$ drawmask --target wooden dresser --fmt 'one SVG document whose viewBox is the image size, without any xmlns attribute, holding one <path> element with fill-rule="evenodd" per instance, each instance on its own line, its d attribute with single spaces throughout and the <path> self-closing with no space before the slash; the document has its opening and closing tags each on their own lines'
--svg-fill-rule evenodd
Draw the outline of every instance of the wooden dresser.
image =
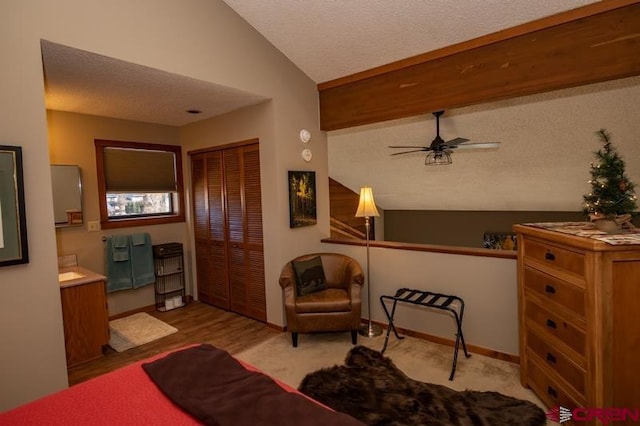
<svg viewBox="0 0 640 426">
<path fill-rule="evenodd" d="M 515 225 L 514 230 L 518 236 L 518 279 L 521 379 L 523 385 L 532 389 L 548 407 L 563 406 L 572 409 L 578 407 L 607 407 L 640 408 L 640 245 L 612 245 L 593 239 L 530 226 Z"/>
</svg>

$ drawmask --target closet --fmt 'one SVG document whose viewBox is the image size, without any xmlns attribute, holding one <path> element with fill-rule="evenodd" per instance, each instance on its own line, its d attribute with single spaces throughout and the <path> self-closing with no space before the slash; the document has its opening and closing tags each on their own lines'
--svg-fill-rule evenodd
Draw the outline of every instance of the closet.
<svg viewBox="0 0 640 426">
<path fill-rule="evenodd" d="M 238 313 L 266 322 L 266 308 L 261 197 L 259 146 L 257 139 L 218 147 L 190 152 L 196 259 L 196 270 L 199 300 L 217 307 Z"/>
</svg>

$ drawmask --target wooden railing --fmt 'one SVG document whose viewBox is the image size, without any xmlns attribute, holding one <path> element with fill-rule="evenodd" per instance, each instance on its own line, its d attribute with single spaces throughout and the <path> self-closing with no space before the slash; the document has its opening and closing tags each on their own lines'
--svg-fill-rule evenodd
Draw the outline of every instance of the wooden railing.
<svg viewBox="0 0 640 426">
<path fill-rule="evenodd" d="M 355 213 L 357 209 L 359 201 L 359 194 L 338 182 L 333 179 L 329 178 L 330 210 L 332 236 L 340 238 L 350 238 L 365 239 L 365 219 L 362 217 L 355 217 Z M 370 238 L 375 240 L 374 221 L 372 217 L 371 222 L 372 224 Z"/>
<path fill-rule="evenodd" d="M 365 239 L 366 235 L 362 232 L 355 228 L 354 228 L 347 224 L 332 216 L 330 218 L 330 224 L 331 238 L 340 238 L 361 239 Z"/>
</svg>

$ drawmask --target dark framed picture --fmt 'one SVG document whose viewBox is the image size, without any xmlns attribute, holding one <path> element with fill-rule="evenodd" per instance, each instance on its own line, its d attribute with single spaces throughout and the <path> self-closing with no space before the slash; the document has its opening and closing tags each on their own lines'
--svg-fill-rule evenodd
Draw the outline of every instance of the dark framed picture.
<svg viewBox="0 0 640 426">
<path fill-rule="evenodd" d="M 25 263 L 29 262 L 27 238 L 23 182 L 22 159 L 21 147 L 0 145 L 0 266 L 6 266 Z"/>
<path fill-rule="evenodd" d="M 316 207 L 316 195 L 315 172 L 309 171 L 288 171 L 289 197 L 290 219 L 290 228 L 294 228 L 313 225 L 317 224 Z"/>
</svg>

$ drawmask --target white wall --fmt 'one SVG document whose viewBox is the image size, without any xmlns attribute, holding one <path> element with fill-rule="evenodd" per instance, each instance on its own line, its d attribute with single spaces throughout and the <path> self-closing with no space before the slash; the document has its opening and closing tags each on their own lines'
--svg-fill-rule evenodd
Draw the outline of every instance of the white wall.
<svg viewBox="0 0 640 426">
<path fill-rule="evenodd" d="M 0 82 L 0 144 L 23 146 L 26 206 L 29 239 L 30 264 L 0 268 L 3 307 L 0 311 L 0 339 L 3 344 L 0 356 L 0 411 L 67 387 L 63 336 L 56 262 L 56 244 L 53 216 L 40 40 L 45 39 L 53 42 L 153 68 L 266 96 L 273 100 L 249 111 L 240 111 L 227 117 L 231 121 L 248 117 L 251 123 L 229 125 L 216 119 L 211 125 L 211 133 L 187 130 L 180 136 L 188 150 L 247 138 L 259 137 L 265 150 L 261 152 L 265 229 L 265 267 L 268 296 L 268 322 L 284 324 L 277 281 L 281 266 L 298 254 L 326 249 L 339 252 L 339 246 L 320 244 L 319 239 L 329 235 L 328 175 L 326 137 L 319 129 L 316 85 L 220 0 L 69 0 L 53 2 L 49 0 L 3 0 L 0 4 L 0 50 L 3 60 Z M 513 353 L 511 342 L 517 322 L 509 322 L 515 308 L 514 262 L 502 260 L 480 261 L 462 256 L 451 259 L 434 254 L 390 253 L 374 248 L 372 255 L 372 285 L 377 292 L 392 290 L 399 286 L 450 286 L 468 301 L 468 316 L 465 320 L 465 330 L 471 343 Z M 318 226 L 288 229 L 287 170 L 312 170 L 317 172 Z M 304 163 L 300 156 L 302 145 L 297 135 L 302 127 L 310 130 L 313 138 L 308 145 L 314 152 L 312 163 Z M 494 321 L 483 321 L 484 313 L 490 319 L 483 297 L 499 294 L 504 307 Z M 414 321 L 422 323 L 423 312 L 419 312 Z M 356 247 L 345 247 L 344 251 L 357 253 Z M 549 126 L 548 122 L 537 121 L 539 128 Z M 364 264 L 363 251 L 355 256 Z M 374 311 L 374 318 L 382 319 L 380 312 Z M 554 138 L 562 145 L 562 134 Z M 618 117 L 635 117 L 633 112 Z M 475 281 L 475 275 L 488 278 Z M 433 275 L 433 282 L 424 281 Z"/>
<path fill-rule="evenodd" d="M 370 283 L 372 320 L 382 323 L 388 323 L 379 299 L 381 295 L 394 295 L 398 288 L 409 288 L 458 296 L 465 301 L 463 331 L 466 343 L 508 354 L 518 355 L 517 278 L 516 260 L 462 255 L 370 247 Z M 399 303 L 393 323 L 400 327 L 455 341 L 455 322 L 450 313 Z M 342 253 L 355 258 L 366 272 L 366 247 L 334 244 L 323 244 L 322 250 Z M 363 299 L 363 317 L 367 314 L 367 292 L 365 288 Z"/>
<path fill-rule="evenodd" d="M 71 254 L 77 255 L 79 265 L 98 273 L 104 274 L 104 246 L 103 237 L 109 235 L 149 232 L 153 244 L 172 242 L 181 242 L 185 248 L 185 257 L 189 257 L 191 253 L 187 249 L 187 228 L 185 223 L 180 223 L 116 229 L 107 229 L 96 232 L 88 232 L 87 225 L 89 221 L 100 221 L 94 139 L 101 139 L 179 145 L 179 128 L 167 126 L 57 111 L 47 111 L 50 158 L 52 164 L 74 164 L 80 166 L 83 186 L 83 211 L 84 225 L 77 227 L 56 228 L 57 252 L 59 256 Z M 113 315 L 155 304 L 155 294 L 153 286 L 149 285 L 141 288 L 116 292 L 108 295 L 109 314 Z M 190 295 L 191 284 L 190 271 L 187 270 L 186 279 L 187 291 Z"/>
<path fill-rule="evenodd" d="M 582 209 L 582 196 L 589 192 L 590 165 L 595 159 L 593 153 L 603 146 L 594 132 L 605 127 L 612 135 L 613 144 L 625 161 L 628 177 L 640 185 L 640 122 L 637 118 L 637 107 L 640 102 L 640 76 L 624 79 L 450 110 L 441 117 L 441 137 L 446 140 L 459 136 L 469 138 L 473 142 L 502 142 L 498 149 L 459 150 L 452 153 L 453 165 L 430 167 L 424 165 L 424 153 L 390 156 L 402 149 L 390 149 L 388 145 L 429 145 L 435 136 L 435 121 L 430 113 L 420 116 L 329 132 L 328 136 L 330 176 L 349 188 L 356 189 L 365 183 L 373 187 L 376 201 L 383 209 L 394 210 L 578 211 Z"/>
<path fill-rule="evenodd" d="M 256 135 L 266 142 L 264 181 L 269 183 L 270 240 L 265 242 L 270 250 L 266 272 L 267 287 L 273 287 L 282 265 L 295 254 L 319 248 L 319 237 L 328 236 L 328 185 L 321 183 L 318 189 L 318 226 L 298 231 L 288 229 L 286 173 L 288 169 L 316 170 L 318 182 L 327 182 L 326 139 L 319 131 L 317 91 L 314 83 L 220 0 L 140 0 L 133 2 L 126 0 L 72 0 L 53 2 L 46 0 L 4 0 L 0 6 L 0 49 L 3 59 L 0 108 L 1 144 L 23 146 L 27 223 L 31 261 L 28 265 L 2 268 L 0 272 L 4 308 L 0 312 L 0 339 L 4 343 L 0 355 L 0 411 L 67 386 L 60 300 L 57 278 L 56 245 L 53 216 L 40 40 L 45 40 L 149 67 L 262 95 L 272 99 L 270 131 L 266 135 Z M 300 157 L 301 143 L 297 140 L 300 128 L 308 128 L 313 136 L 314 161 L 306 165 Z M 274 298 L 269 305 L 269 321 L 280 325 L 283 321 Z"/>
<path fill-rule="evenodd" d="M 298 138 L 298 130 L 295 126 L 288 130 L 285 137 L 277 138 L 273 123 L 275 111 L 274 102 L 269 102 L 246 108 L 218 117 L 185 126 L 181 130 L 181 141 L 186 152 L 255 138 L 259 139 L 260 148 L 264 250 L 265 266 L 265 281 L 267 309 L 267 321 L 272 324 L 283 326 L 285 322 L 282 301 L 282 291 L 278 283 L 279 274 L 287 260 L 307 251 L 317 249 L 320 240 L 328 235 L 322 231 L 328 226 L 328 179 L 322 167 L 322 161 L 315 158 L 308 164 L 301 159 L 299 153 L 303 147 Z M 324 194 L 320 197 L 319 208 L 325 210 L 324 214 L 319 212 L 318 217 L 320 225 L 293 230 L 289 229 L 289 223 L 287 170 L 317 170 L 317 189 Z M 324 136 L 316 131 L 311 142 L 307 143 L 321 158 L 324 148 Z M 187 164 L 185 181 L 190 185 L 190 164 Z M 193 235 L 193 221 L 190 217 L 189 235 Z M 276 149 L 278 145 L 284 146 L 284 151 Z M 192 259 L 192 270 L 195 270 L 195 259 Z"/>
</svg>

